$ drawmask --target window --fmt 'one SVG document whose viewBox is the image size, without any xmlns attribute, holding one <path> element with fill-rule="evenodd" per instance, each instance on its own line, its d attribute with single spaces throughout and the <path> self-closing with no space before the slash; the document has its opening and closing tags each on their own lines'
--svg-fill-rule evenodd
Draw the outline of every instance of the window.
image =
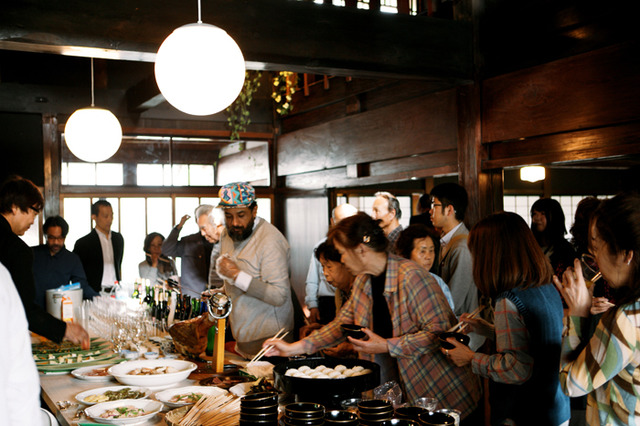
<svg viewBox="0 0 640 426">
<path fill-rule="evenodd" d="M 114 213 L 114 219 L 111 230 L 122 233 L 125 241 L 122 268 L 122 279 L 124 283 L 132 283 L 138 276 L 138 264 L 144 260 L 143 246 L 146 235 L 151 232 L 160 232 L 166 239 L 174 224 L 179 222 L 183 215 L 188 214 L 192 217 L 186 222 L 180 233 L 180 237 L 199 232 L 198 226 L 194 217 L 194 209 L 201 204 L 210 204 L 216 207 L 220 199 L 212 197 L 188 197 L 151 196 L 147 197 L 117 197 L 105 198 L 111 203 Z M 91 205 L 100 197 L 80 197 L 64 196 L 63 201 L 63 209 L 61 213 L 69 224 L 70 228 L 65 244 L 68 249 L 72 251 L 77 240 L 91 231 L 93 225 L 90 215 Z M 257 198 L 258 215 L 267 221 L 271 222 L 271 198 Z M 30 246 L 39 244 L 37 221 L 25 235 L 24 239 Z M 180 257 L 175 262 L 180 273 Z M 172 218 L 175 211 L 175 222 Z"/>
<path fill-rule="evenodd" d="M 61 174 L 61 183 L 64 185 L 97 185 L 122 186 L 124 181 L 123 164 L 113 163 L 62 163 Z"/>
</svg>

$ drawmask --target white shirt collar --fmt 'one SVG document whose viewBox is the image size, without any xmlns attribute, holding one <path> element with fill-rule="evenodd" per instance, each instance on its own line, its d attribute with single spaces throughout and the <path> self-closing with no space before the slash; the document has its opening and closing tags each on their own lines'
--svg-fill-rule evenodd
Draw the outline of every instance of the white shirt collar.
<svg viewBox="0 0 640 426">
<path fill-rule="evenodd" d="M 441 237 L 441 244 L 442 246 L 446 246 L 451 240 L 454 234 L 462 224 L 462 222 L 460 222 L 460 223 L 447 233 Z"/>
</svg>

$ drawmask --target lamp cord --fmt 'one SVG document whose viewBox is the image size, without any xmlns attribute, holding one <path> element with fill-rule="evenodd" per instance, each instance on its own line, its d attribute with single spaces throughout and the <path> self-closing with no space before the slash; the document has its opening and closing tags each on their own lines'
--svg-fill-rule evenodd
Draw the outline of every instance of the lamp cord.
<svg viewBox="0 0 640 426">
<path fill-rule="evenodd" d="M 91 107 L 94 107 L 94 65 L 93 58 L 91 58 Z"/>
<path fill-rule="evenodd" d="M 201 0 L 198 0 L 198 23 L 200 24 L 202 23 L 201 16 Z"/>
</svg>

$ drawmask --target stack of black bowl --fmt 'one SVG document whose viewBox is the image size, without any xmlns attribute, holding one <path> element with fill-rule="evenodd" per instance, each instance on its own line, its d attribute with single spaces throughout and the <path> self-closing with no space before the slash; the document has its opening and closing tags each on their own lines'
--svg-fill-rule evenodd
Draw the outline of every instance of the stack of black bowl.
<svg viewBox="0 0 640 426">
<path fill-rule="evenodd" d="M 390 420 L 393 418 L 394 410 L 392 405 L 389 401 L 373 399 L 374 400 L 363 400 L 358 403 L 358 412 L 361 424 L 367 426 L 379 426 L 382 422 Z"/>
<path fill-rule="evenodd" d="M 297 402 L 286 405 L 285 407 L 284 426 L 319 426 L 325 424 L 325 407 L 320 404 L 308 402 Z"/>
<path fill-rule="evenodd" d="M 278 425 L 278 394 L 275 392 L 261 392 L 242 396 L 240 404 L 240 426 L 259 425 L 257 426 Z"/>
<path fill-rule="evenodd" d="M 354 413 L 344 410 L 334 410 L 326 412 L 325 417 L 325 426 L 359 426 L 359 421 L 358 416 Z"/>
<path fill-rule="evenodd" d="M 416 406 L 405 406 L 401 407 L 395 409 L 395 418 L 399 419 L 412 420 L 419 424 L 419 414 L 426 413 L 430 412 L 425 408 Z"/>
</svg>

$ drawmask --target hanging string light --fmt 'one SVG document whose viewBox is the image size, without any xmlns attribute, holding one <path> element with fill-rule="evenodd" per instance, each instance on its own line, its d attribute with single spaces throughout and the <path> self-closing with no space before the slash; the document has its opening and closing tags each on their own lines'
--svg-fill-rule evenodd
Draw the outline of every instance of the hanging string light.
<svg viewBox="0 0 640 426">
<path fill-rule="evenodd" d="M 93 58 L 91 58 L 91 106 L 76 110 L 69 118 L 65 126 L 64 138 L 69 149 L 76 157 L 87 162 L 101 162 L 113 156 L 119 148 L 122 140 L 122 129 L 117 117 L 107 109 L 95 107 L 94 100 L 94 75 Z"/>
<path fill-rule="evenodd" d="M 234 40 L 222 29 L 212 25 L 201 23 L 201 4 L 198 0 L 198 23 L 187 24 L 176 29 L 162 43 L 156 55 L 155 70 L 156 81 L 161 92 L 168 102 L 179 110 L 188 114 L 201 116 L 213 114 L 223 110 L 235 100 L 243 87 L 245 72 L 244 58 L 240 49 Z"/>
</svg>

